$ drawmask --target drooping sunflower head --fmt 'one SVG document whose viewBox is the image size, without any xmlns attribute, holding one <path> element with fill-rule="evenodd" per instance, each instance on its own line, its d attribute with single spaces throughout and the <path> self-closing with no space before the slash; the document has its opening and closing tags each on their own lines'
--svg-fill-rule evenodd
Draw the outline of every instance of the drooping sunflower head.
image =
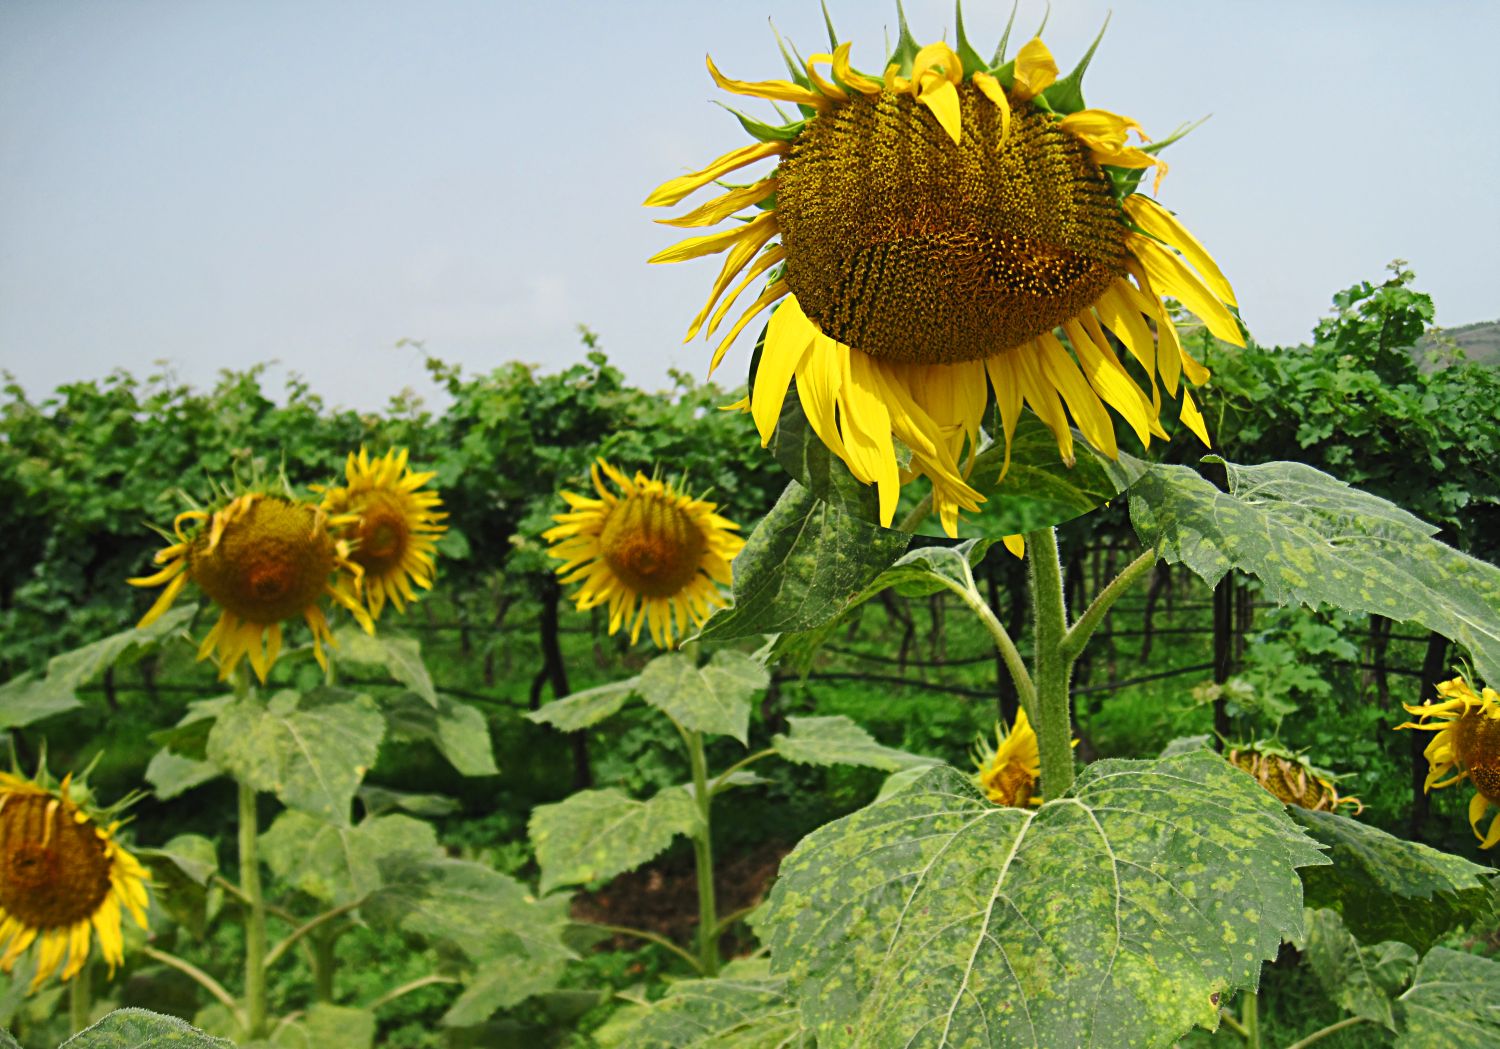
<svg viewBox="0 0 1500 1049">
<path fill-rule="evenodd" d="M 321 602 L 327 596 L 350 611 L 366 630 L 374 629 L 359 596 L 360 566 L 349 559 L 348 545 L 331 534 L 329 528 L 350 525 L 353 519 L 330 516 L 317 505 L 277 495 L 249 491 L 211 511 L 191 510 L 178 515 L 174 522 L 175 541 L 155 554 L 155 563 L 164 567 L 154 574 L 128 580 L 133 586 L 166 586 L 138 626 L 144 628 L 163 614 L 190 580 L 220 608 L 220 617 L 200 646 L 198 659 L 217 654 L 221 679 L 226 679 L 246 656 L 262 683 L 280 653 L 283 621 L 301 617 L 312 631 L 315 656 L 326 667 L 322 642 L 334 643 Z"/>
<path fill-rule="evenodd" d="M 1342 806 L 1352 807 L 1351 815 L 1358 815 L 1365 808 L 1360 800 L 1351 796 L 1341 796 L 1336 787 L 1334 774 L 1313 765 L 1304 756 L 1270 741 L 1258 741 L 1229 749 L 1226 756 L 1230 762 L 1250 774 L 1269 792 L 1285 804 L 1317 811 L 1335 812 Z"/>
<path fill-rule="evenodd" d="M 552 545 L 548 555 L 564 563 L 556 570 L 564 583 L 581 582 L 574 599 L 580 611 L 608 604 L 610 634 L 628 624 L 634 643 L 645 623 L 658 647 L 671 648 L 676 638 L 686 635 L 690 624 L 699 625 L 724 601 L 718 586 L 731 582 L 730 563 L 744 545 L 736 524 L 717 513 L 717 504 L 690 497 L 665 481 L 637 472 L 633 478 L 600 459 L 591 471 L 597 499 L 561 491 L 570 511 L 553 517 L 557 524 L 542 535 Z"/>
<path fill-rule="evenodd" d="M 11 773 L 0 773 L 0 950 L 0 969 L 8 973 L 32 944 L 37 945 L 37 966 L 32 991 L 60 967 L 63 981 L 76 976 L 88 959 L 94 934 L 111 972 L 123 961 L 122 914 L 127 910 L 141 929 L 147 928 L 146 870 L 115 838 L 120 824 L 81 806 L 70 796 L 70 776 L 54 789 L 44 785 L 44 775 L 33 781 Z"/>
<path fill-rule="evenodd" d="M 1052 430 L 1064 461 L 1073 462 L 1073 424 L 1092 446 L 1113 458 L 1119 451 L 1108 406 L 1124 419 L 1144 445 L 1166 434 L 1158 421 L 1163 397 L 1180 398 L 1179 419 L 1207 444 L 1204 422 L 1182 378 L 1201 385 L 1209 373 L 1181 347 L 1163 298 L 1179 298 L 1217 337 L 1242 345 L 1232 289 L 1211 257 L 1170 212 L 1136 190 L 1146 169 L 1166 172 L 1155 151 L 1135 120 L 1083 104 L 1080 81 L 1094 50 L 1065 78 L 1038 37 L 1007 61 L 1004 40 L 990 63 L 977 56 L 958 24 L 957 51 L 941 42 L 919 48 L 902 20 L 900 44 L 879 75 L 862 74 L 850 65 L 851 45 L 830 32 L 830 52 L 789 64 L 793 81 L 744 82 L 725 78 L 709 60 L 711 77 L 727 92 L 797 104 L 803 119 L 777 127 L 740 117 L 756 141 L 655 189 L 645 204 L 664 207 L 754 162 L 775 159 L 774 170 L 666 223 L 697 228 L 739 217 L 734 228 L 688 239 L 653 256 L 652 262 L 672 262 L 727 252 L 721 273 L 687 335 L 714 334 L 742 292 L 764 273 L 768 282 L 714 350 L 714 367 L 751 318 L 773 305 L 748 406 L 764 443 L 769 443 L 793 379 L 803 411 L 815 432 L 861 482 L 877 485 L 880 523 L 890 525 L 902 483 L 928 477 L 944 527 L 953 535 L 960 510 L 977 510 L 984 497 L 970 483 L 971 462 L 989 406 L 994 403 L 1007 448 L 1025 404 Z"/>
<path fill-rule="evenodd" d="M 977 768 L 976 781 L 989 799 L 999 805 L 1024 808 L 1039 805 L 1042 800 L 1038 792 L 1040 776 L 1040 762 L 1037 738 L 1024 710 L 1019 709 L 1012 727 L 1008 729 L 1001 723 L 996 723 L 994 747 L 989 746 L 982 737 L 975 744 L 973 755 Z"/>
<path fill-rule="evenodd" d="M 1430 766 L 1424 789 L 1442 788 L 1469 779 L 1476 791 L 1469 805 L 1470 824 L 1483 849 L 1500 844 L 1500 812 L 1491 820 L 1487 833 L 1479 828 L 1491 805 L 1500 810 L 1500 694 L 1485 686 L 1478 694 L 1464 677 L 1456 677 L 1436 686 L 1442 702 L 1417 705 L 1402 704 L 1418 720 L 1397 726 L 1435 732 L 1424 752 Z"/>
<path fill-rule="evenodd" d="M 351 561 L 363 569 L 363 583 L 372 618 L 378 619 L 387 600 L 404 613 L 405 602 L 417 600 L 411 583 L 426 589 L 432 588 L 436 542 L 448 526 L 439 523 L 448 516 L 437 509 L 443 504 L 437 492 L 423 489 L 435 475 L 430 472 L 419 473 L 407 468 L 408 450 L 391 450 L 372 461 L 363 447 L 357 455 L 350 453 L 346 463 L 346 485 L 313 489 L 324 493 L 322 508 L 335 519 L 346 522 L 336 530 L 339 537 L 349 542 Z"/>
</svg>

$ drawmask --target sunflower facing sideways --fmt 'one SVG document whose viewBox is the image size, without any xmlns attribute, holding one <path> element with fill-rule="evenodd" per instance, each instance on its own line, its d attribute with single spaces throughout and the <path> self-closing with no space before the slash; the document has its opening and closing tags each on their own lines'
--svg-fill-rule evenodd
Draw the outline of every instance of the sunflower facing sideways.
<svg viewBox="0 0 1500 1049">
<path fill-rule="evenodd" d="M 147 627 L 164 613 L 191 579 L 220 609 L 220 617 L 199 647 L 199 660 L 218 654 L 220 680 L 227 679 L 246 656 L 262 684 L 278 657 L 283 639 L 283 621 L 302 617 L 312 632 L 314 653 L 321 666 L 328 666 L 322 642 L 334 643 L 321 603 L 326 596 L 349 611 L 366 631 L 373 632 L 373 624 L 357 593 L 362 568 L 350 560 L 348 544 L 330 534 L 330 530 L 359 523 L 353 516 L 331 517 L 317 505 L 256 491 L 238 495 L 214 511 L 191 510 L 178 515 L 174 522 L 175 542 L 157 552 L 154 561 L 163 568 L 152 575 L 127 581 L 140 587 L 166 586 L 137 627 Z"/>
<path fill-rule="evenodd" d="M 1492 819 L 1486 832 L 1479 827 L 1492 805 L 1500 810 L 1500 694 L 1486 686 L 1478 694 L 1462 676 L 1435 686 L 1443 702 L 1418 705 L 1402 704 L 1408 712 L 1418 716 L 1418 720 L 1400 725 L 1399 729 L 1409 728 L 1436 732 L 1424 752 L 1430 766 L 1423 789 L 1442 788 L 1469 779 L 1477 791 L 1470 802 L 1468 814 L 1471 827 L 1485 849 L 1500 845 L 1500 812 Z"/>
<path fill-rule="evenodd" d="M 717 514 L 717 504 L 686 496 L 670 483 L 637 472 L 633 478 L 601 459 L 590 469 L 597 499 L 561 491 L 570 511 L 553 516 L 557 524 L 542 535 L 551 545 L 549 556 L 564 563 L 556 570 L 564 584 L 581 582 L 574 600 L 580 612 L 608 604 L 610 635 L 628 624 L 633 644 L 645 623 L 659 648 L 672 648 L 675 637 L 686 635 L 690 623 L 701 626 L 714 608 L 725 603 L 718 586 L 731 582 L 730 563 L 744 545 L 735 523 Z"/>
<path fill-rule="evenodd" d="M 8 973 L 32 944 L 37 946 L 37 964 L 32 991 L 60 968 L 63 981 L 75 977 L 87 961 L 94 935 L 111 973 L 123 960 L 122 915 L 127 910 L 141 929 L 147 928 L 146 870 L 115 838 L 120 824 L 81 806 L 70 796 L 71 776 L 54 789 L 44 786 L 42 775 L 36 781 L 0 771 L 0 951 L 0 969 Z"/>
<path fill-rule="evenodd" d="M 372 618 L 378 619 L 387 599 L 400 612 L 417 599 L 411 583 L 428 590 L 432 588 L 436 540 L 447 530 L 440 522 L 448 516 L 436 510 L 443 504 L 437 492 L 422 489 L 436 474 L 414 472 L 407 467 L 408 450 L 389 450 L 385 456 L 371 460 L 363 446 L 358 454 L 350 453 L 345 466 L 346 486 L 313 488 L 323 493 L 322 509 L 334 519 L 343 522 L 337 534 L 350 544 L 349 559 L 363 569 L 363 586 Z"/>
<path fill-rule="evenodd" d="M 661 264 L 727 252 L 721 271 L 687 335 L 714 335 L 745 289 L 764 274 L 767 283 L 716 344 L 713 367 L 753 317 L 772 307 L 747 407 L 765 444 L 770 440 L 792 381 L 812 430 L 861 482 L 877 486 L 880 523 L 890 525 L 903 482 L 927 476 L 944 529 L 954 535 L 959 511 L 976 511 L 985 497 L 968 482 L 992 390 L 1008 452 L 1024 403 L 1052 430 L 1064 462 L 1074 462 L 1070 418 L 1091 445 L 1111 458 L 1119 454 L 1109 407 L 1121 416 L 1144 445 L 1166 434 L 1158 421 L 1164 396 L 1178 401 L 1181 422 L 1207 444 L 1206 426 L 1185 383 L 1205 383 L 1209 372 L 1180 346 L 1163 298 L 1178 298 L 1217 338 L 1243 345 L 1231 286 L 1195 237 L 1167 210 L 1136 190 L 1146 170 L 1166 171 L 1154 153 L 1176 137 L 1150 145 L 1136 120 L 1083 104 L 1081 81 L 1094 49 L 1064 78 L 1039 37 L 1005 60 L 1006 39 L 989 63 L 974 53 L 958 20 L 957 51 L 942 41 L 918 48 L 902 18 L 899 46 L 874 75 L 858 71 L 830 25 L 830 51 L 788 64 L 794 79 L 751 82 L 728 79 L 708 60 L 710 76 L 726 92 L 797 105 L 802 118 L 778 127 L 739 117 L 756 141 L 655 189 L 644 203 L 665 207 L 757 161 L 775 160 L 776 168 L 664 223 L 689 229 L 734 220 L 733 228 L 684 240 L 650 259 Z M 911 452 L 903 468 L 897 442 Z"/>
</svg>

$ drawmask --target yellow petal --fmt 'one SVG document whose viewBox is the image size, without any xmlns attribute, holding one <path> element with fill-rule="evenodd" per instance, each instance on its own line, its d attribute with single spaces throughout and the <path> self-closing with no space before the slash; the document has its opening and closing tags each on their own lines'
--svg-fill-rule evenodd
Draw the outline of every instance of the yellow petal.
<svg viewBox="0 0 1500 1049">
<path fill-rule="evenodd" d="M 657 253 L 649 259 L 649 263 L 675 263 L 725 251 L 744 241 L 754 240 L 758 237 L 764 243 L 767 228 L 776 229 L 776 217 L 774 212 L 768 210 L 749 222 L 721 232 L 690 238 Z"/>
<path fill-rule="evenodd" d="M 671 219 L 656 220 L 661 224 L 682 228 L 714 225 L 744 208 L 754 205 L 768 198 L 776 192 L 777 185 L 775 177 L 769 177 L 758 182 L 734 189 L 723 195 L 702 205 L 685 215 Z"/>
<path fill-rule="evenodd" d="M 1001 111 L 1001 134 L 997 143 L 997 149 L 1004 147 L 1009 137 L 1012 113 L 1008 100 L 1003 88 L 993 75 L 982 73 L 976 73 L 970 78 L 975 87 Z"/>
<path fill-rule="evenodd" d="M 1198 316 L 1215 336 L 1234 345 L 1243 346 L 1244 342 L 1234 318 L 1197 275 L 1184 264 L 1179 257 L 1148 237 L 1137 234 L 1128 234 L 1125 245 L 1144 268 L 1151 283 L 1158 292 L 1176 297 L 1191 311 Z"/>
<path fill-rule="evenodd" d="M 850 458 L 837 425 L 837 407 L 841 398 L 849 353 L 848 347 L 821 333 L 808 321 L 808 326 L 814 331 L 814 337 L 797 378 L 797 391 L 804 413 L 813 429 L 825 446 L 846 463 Z M 778 313 L 798 305 L 792 297 L 778 309 Z"/>
<path fill-rule="evenodd" d="M 752 143 L 725 154 L 700 171 L 672 179 L 655 189 L 644 201 L 644 206 L 667 206 L 675 204 L 699 188 L 716 180 L 728 173 L 765 158 L 786 153 L 789 148 L 788 143 L 777 141 Z"/>
<path fill-rule="evenodd" d="M 768 324 L 751 395 L 751 411 L 764 448 L 768 444 L 775 430 L 792 377 L 800 367 L 817 332 L 803 316 L 788 310 L 785 304 L 772 313 Z"/>
<path fill-rule="evenodd" d="M 918 101 L 929 108 L 943 129 L 957 145 L 961 140 L 961 113 L 958 93 L 954 85 L 948 81 L 930 73 L 923 80 L 918 96 Z"/>
<path fill-rule="evenodd" d="M 1012 363 L 1012 357 L 1026 351 L 1023 346 L 985 359 L 986 372 L 994 392 L 1001 417 L 1005 444 L 1004 460 L 997 482 L 1002 481 L 1008 472 L 1010 462 L 1013 436 L 1020 416 L 1023 398 L 1021 383 Z"/>
<path fill-rule="evenodd" d="M 1043 374 L 1061 394 L 1079 428 L 1092 446 L 1113 458 L 1118 458 L 1118 449 L 1111 422 L 1098 397 L 1089 386 L 1072 358 L 1051 331 L 1038 335 L 1034 343 L 1039 347 Z"/>
<path fill-rule="evenodd" d="M 1025 543 L 1024 536 L 1019 534 L 1002 536 L 1002 541 L 1006 549 L 1017 558 L 1024 558 L 1025 548 Z M 1018 714 L 1024 715 L 1024 711 L 1018 711 Z"/>
<path fill-rule="evenodd" d="M 708 299 L 693 320 L 684 341 L 689 342 L 696 336 L 704 321 L 726 287 L 744 268 L 749 261 L 764 244 L 764 240 L 751 239 L 739 241 L 726 256 L 723 266 L 711 289 Z M 765 239 L 769 239 L 775 232 L 767 228 Z M 779 246 L 775 251 L 782 257 Z"/>
<path fill-rule="evenodd" d="M 881 81 L 856 72 L 851 68 L 849 59 L 851 44 L 847 42 L 834 49 L 832 70 L 835 77 L 846 86 L 867 95 L 879 95 L 883 86 Z"/>
<path fill-rule="evenodd" d="M 772 81 L 750 82 L 734 80 L 724 77 L 718 70 L 710 57 L 706 57 L 707 67 L 717 86 L 731 93 L 777 101 L 784 101 L 821 109 L 827 105 L 827 99 L 820 93 L 787 81 Z"/>
<path fill-rule="evenodd" d="M 1182 391 L 1183 400 L 1179 418 L 1200 440 L 1207 447 L 1212 447 L 1203 418 L 1192 398 L 1189 390 L 1185 386 Z"/>
<path fill-rule="evenodd" d="M 878 382 L 871 373 L 874 366 L 868 355 L 852 349 L 849 356 L 849 371 L 844 389 L 842 418 L 844 442 L 851 457 L 851 471 L 868 483 L 875 483 L 877 488 L 880 524 L 890 527 L 899 495 L 900 484 L 889 413 L 879 394 Z"/>
<path fill-rule="evenodd" d="M 815 69 L 818 64 L 832 64 L 834 59 L 832 54 L 824 53 L 812 54 L 805 63 L 805 67 L 808 78 L 815 88 L 826 98 L 838 101 L 846 101 L 849 97 L 847 92 L 836 83 L 825 80 Z"/>
<path fill-rule="evenodd" d="M 1177 249 L 1198 272 L 1213 293 L 1228 306 L 1235 307 L 1237 303 L 1232 288 L 1220 269 L 1199 241 L 1171 213 L 1149 198 L 1138 193 L 1126 197 L 1123 206 L 1128 216 L 1146 232 Z"/>
<path fill-rule="evenodd" d="M 766 287 L 759 298 L 744 312 L 715 350 L 710 365 L 710 374 L 716 369 L 730 346 L 750 320 L 789 292 L 790 288 L 785 280 L 780 280 Z"/>
<path fill-rule="evenodd" d="M 1139 123 L 1130 118 L 1101 109 L 1085 109 L 1064 116 L 1057 125 L 1093 148 L 1114 151 L 1124 148 L 1127 143 L 1129 131 L 1134 130 L 1144 140 Z"/>
<path fill-rule="evenodd" d="M 1016 57 L 1014 71 L 1014 88 L 1019 98 L 1029 100 L 1052 84 L 1057 79 L 1059 69 L 1050 51 L 1039 38 L 1034 38 L 1022 47 Z"/>
</svg>

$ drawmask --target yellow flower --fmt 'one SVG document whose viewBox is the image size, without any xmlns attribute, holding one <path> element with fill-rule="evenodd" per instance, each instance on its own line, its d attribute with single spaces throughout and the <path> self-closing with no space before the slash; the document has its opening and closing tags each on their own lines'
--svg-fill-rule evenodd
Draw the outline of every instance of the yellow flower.
<svg viewBox="0 0 1500 1049">
<path fill-rule="evenodd" d="M 94 933 L 111 972 L 123 961 L 122 910 L 128 910 L 140 928 L 147 928 L 146 871 L 115 839 L 118 822 L 104 826 L 69 797 L 70 776 L 53 792 L 38 783 L 9 773 L 0 773 L 0 949 L 0 968 L 7 973 L 34 942 L 38 948 L 37 970 L 30 989 L 34 990 L 60 966 L 63 981 L 74 977 L 87 961 Z"/>
<path fill-rule="evenodd" d="M 1019 709 L 1012 727 L 1008 732 L 1001 723 L 996 723 L 996 745 L 992 751 L 985 745 L 982 738 L 975 744 L 974 757 L 978 770 L 976 780 L 988 798 L 997 804 L 1013 807 L 1029 807 L 1039 805 L 1043 799 L 1036 792 L 1041 772 L 1037 737 L 1030 725 L 1024 709 Z"/>
<path fill-rule="evenodd" d="M 678 638 L 706 620 L 713 608 L 724 603 L 717 585 L 731 582 L 730 563 L 744 545 L 736 524 L 716 513 L 717 505 L 679 493 L 671 484 L 637 472 L 633 478 L 600 459 L 590 472 L 598 498 L 589 498 L 566 491 L 560 493 L 571 509 L 552 518 L 559 523 L 542 535 L 551 545 L 548 556 L 564 562 L 557 570 L 564 584 L 582 580 L 574 600 L 578 609 L 586 610 L 608 603 L 611 635 L 628 623 L 633 643 L 645 622 L 658 647 L 672 648 L 674 616 Z M 612 491 L 601 476 L 601 469 L 619 490 Z"/>
<path fill-rule="evenodd" d="M 1487 832 L 1481 832 L 1480 825 L 1491 805 L 1500 808 L 1500 695 L 1486 686 L 1478 695 L 1464 678 L 1457 677 L 1436 686 L 1443 702 L 1418 705 L 1402 704 L 1408 712 L 1418 716 L 1418 721 L 1401 724 L 1398 729 L 1412 728 L 1436 732 L 1424 752 L 1430 764 L 1424 789 L 1442 788 L 1469 779 L 1477 790 L 1469 805 L 1469 822 L 1483 849 L 1500 844 L 1500 813 L 1492 820 Z"/>
<path fill-rule="evenodd" d="M 179 514 L 173 524 L 177 541 L 156 553 L 155 564 L 166 566 L 153 575 L 127 580 L 132 586 L 167 586 L 137 626 L 146 627 L 166 611 L 190 579 L 221 609 L 220 618 L 198 648 L 200 661 L 217 652 L 220 680 L 227 678 L 246 655 L 262 683 L 280 653 L 283 621 L 301 615 L 312 631 L 315 657 L 326 667 L 322 641 L 334 642 L 320 602 L 325 595 L 349 610 L 367 631 L 373 631 L 372 623 L 357 594 L 361 567 L 349 560 L 348 545 L 331 537 L 328 527 L 355 524 L 354 518 L 330 518 L 322 509 L 309 503 L 253 492 L 239 496 L 211 514 L 197 509 Z"/>
<path fill-rule="evenodd" d="M 372 461 L 363 446 L 357 456 L 350 452 L 346 464 L 346 486 L 326 488 L 314 485 L 314 491 L 324 491 L 322 509 L 336 518 L 355 518 L 338 532 L 351 545 L 349 559 L 363 569 L 364 588 L 372 618 L 378 619 L 387 599 L 402 613 L 405 601 L 417 600 L 411 584 L 431 590 L 436 540 L 447 528 L 439 522 L 448 516 L 436 511 L 442 502 L 437 492 L 420 490 L 435 476 L 432 472 L 418 473 L 407 468 L 408 450 L 389 450 L 386 455 Z"/>
<path fill-rule="evenodd" d="M 1207 444 L 1207 428 L 1184 382 L 1205 383 L 1209 372 L 1182 348 L 1162 299 L 1175 296 L 1222 340 L 1243 344 L 1230 285 L 1202 246 L 1166 209 L 1134 190 L 1162 145 L 1129 145 L 1130 134 L 1145 142 L 1136 120 L 1084 106 L 1079 85 L 1089 58 L 1062 80 L 1046 45 L 1033 38 L 1011 62 L 983 63 L 960 33 L 958 53 L 942 42 L 918 49 L 903 24 L 901 45 L 880 78 L 853 70 L 847 41 L 793 69 L 798 81 L 743 82 L 725 78 L 709 60 L 709 73 L 724 91 L 799 104 L 804 119 L 780 128 L 740 118 L 757 141 L 658 187 L 644 203 L 668 207 L 724 176 L 764 159 L 778 162 L 772 172 L 665 223 L 691 229 L 734 219 L 734 228 L 688 239 L 653 256 L 652 262 L 674 262 L 727 252 L 722 269 L 687 335 L 714 334 L 743 291 L 764 273 L 769 281 L 716 346 L 713 367 L 752 318 L 779 301 L 767 325 L 748 408 L 764 443 L 769 443 L 792 381 L 810 426 L 860 481 L 877 486 L 880 521 L 890 525 L 902 485 L 920 475 L 929 478 L 941 521 L 953 535 L 960 510 L 976 511 L 985 498 L 968 481 L 992 392 L 1007 450 L 1024 404 L 1052 430 L 1064 462 L 1074 461 L 1072 424 L 1103 454 L 1118 455 L 1111 407 L 1145 444 L 1166 434 L 1158 421 L 1163 397 L 1180 398 L 1179 419 Z"/>
<path fill-rule="evenodd" d="M 1353 816 L 1362 813 L 1364 806 L 1356 797 L 1341 797 L 1335 787 L 1333 775 L 1308 763 L 1304 758 L 1272 743 L 1259 742 L 1229 750 L 1226 756 L 1230 762 L 1250 774 L 1270 793 L 1286 804 L 1317 811 L 1336 811 L 1341 806 L 1354 806 Z"/>
</svg>

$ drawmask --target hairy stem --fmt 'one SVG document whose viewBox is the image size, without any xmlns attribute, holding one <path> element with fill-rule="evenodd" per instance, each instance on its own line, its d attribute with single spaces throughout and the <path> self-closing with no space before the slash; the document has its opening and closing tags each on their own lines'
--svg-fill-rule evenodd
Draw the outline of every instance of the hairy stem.
<svg viewBox="0 0 1500 1049">
<path fill-rule="evenodd" d="M 1085 612 L 1067 631 L 1063 639 L 1062 650 L 1067 659 L 1076 660 L 1114 603 L 1155 566 L 1157 558 L 1155 550 L 1148 550 L 1135 559 L 1098 594 Z"/>
<path fill-rule="evenodd" d="M 1072 785 L 1075 776 L 1071 742 L 1071 709 L 1069 688 L 1073 662 L 1064 651 L 1064 640 L 1067 635 L 1067 617 L 1056 534 L 1052 527 L 1025 534 L 1028 561 L 1031 573 L 1036 635 L 1034 663 L 1036 692 L 1035 731 L 1038 739 L 1042 794 L 1049 801 L 1062 796 Z"/>
<path fill-rule="evenodd" d="M 698 828 L 693 837 L 699 906 L 698 946 L 700 970 L 706 976 L 717 976 L 720 961 L 718 951 L 718 928 L 713 871 L 710 810 L 711 796 L 708 786 L 702 734 L 695 731 L 683 731 L 691 762 L 695 799 L 699 812 Z"/>
<path fill-rule="evenodd" d="M 1367 1017 L 1351 1016 L 1316 1031 L 1287 1047 L 1287 1049 L 1303 1049 L 1341 1030 L 1366 1021 Z"/>
<path fill-rule="evenodd" d="M 140 948 L 141 953 L 156 961 L 178 970 L 192 979 L 205 989 L 217 1001 L 227 1009 L 241 1028 L 247 1027 L 245 1014 L 240 1005 L 224 987 L 208 973 L 171 953 L 147 945 Z"/>
<path fill-rule="evenodd" d="M 69 1018 L 71 1031 L 76 1034 L 88 1026 L 92 1005 L 91 982 L 91 965 L 86 962 L 69 983 Z"/>
<path fill-rule="evenodd" d="M 1243 1001 L 1241 1015 L 1241 1021 L 1245 1031 L 1245 1040 L 1247 1049 L 1261 1049 L 1261 1043 L 1259 1025 L 1258 994 L 1246 991 Z"/>
<path fill-rule="evenodd" d="M 668 950 L 683 959 L 700 975 L 702 971 L 700 959 L 662 935 L 649 931 L 632 927 L 593 922 L 580 922 L 577 924 L 590 928 L 594 928 L 611 933 L 633 937 L 654 943 Z"/>
<path fill-rule="evenodd" d="M 356 909 L 364 903 L 366 898 L 362 896 L 358 899 L 327 911 L 303 923 L 271 949 L 265 959 L 265 966 L 270 967 L 289 949 L 303 937 L 317 930 L 326 923 Z"/>
<path fill-rule="evenodd" d="M 393 1001 L 407 994 L 427 986 L 461 982 L 456 978 L 434 974 L 430 974 L 413 980 L 397 987 L 378 997 L 365 1007 L 369 1011 L 374 1012 Z"/>
<path fill-rule="evenodd" d="M 247 904 L 245 969 L 246 1029 L 249 1038 L 256 1039 L 264 1036 L 267 1015 L 266 976 L 267 939 L 266 930 L 266 916 L 258 860 L 258 834 L 255 790 L 242 781 L 238 783 L 239 817 L 240 886 Z"/>
<path fill-rule="evenodd" d="M 768 748 L 751 754 L 730 766 L 715 778 L 710 787 L 710 794 L 717 794 L 729 780 L 733 773 L 767 757 L 773 756 L 776 752 L 774 749 Z"/>
<path fill-rule="evenodd" d="M 1031 720 L 1035 721 L 1039 715 L 1036 706 L 1036 686 L 1028 669 L 1007 629 L 995 613 L 982 598 L 975 586 L 963 588 L 953 584 L 946 585 L 974 612 L 986 629 L 1012 677 L 1021 705 Z"/>
</svg>

